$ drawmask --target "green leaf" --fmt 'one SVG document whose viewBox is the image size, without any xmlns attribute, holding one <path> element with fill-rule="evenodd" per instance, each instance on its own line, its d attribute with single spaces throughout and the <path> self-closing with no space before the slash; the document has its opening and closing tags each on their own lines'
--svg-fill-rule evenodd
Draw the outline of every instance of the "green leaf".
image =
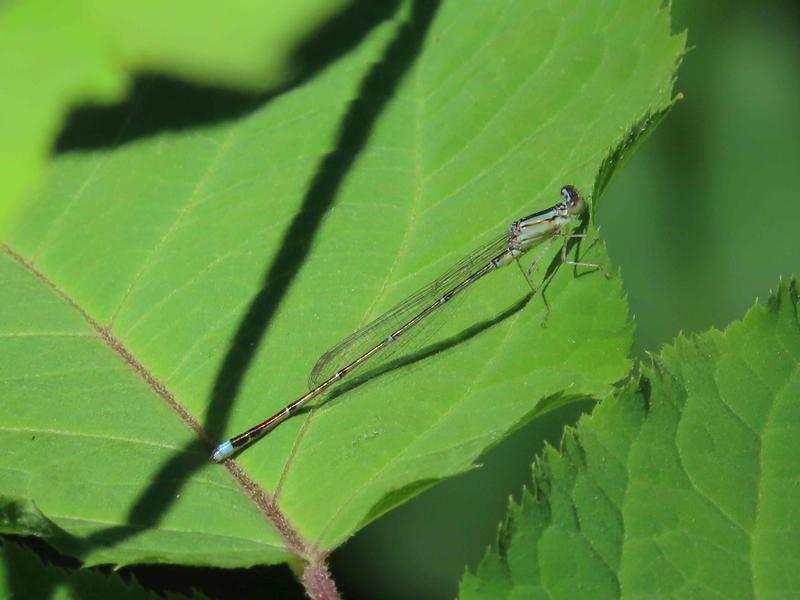
<svg viewBox="0 0 800 600">
<path fill-rule="evenodd" d="M 74 599 L 87 600 L 112 598 L 121 600 L 150 599 L 155 600 L 163 598 L 170 600 L 179 600 L 187 596 L 171 593 L 161 594 L 145 590 L 134 578 L 126 581 L 116 574 L 105 574 L 95 571 L 80 569 L 64 569 L 42 562 L 37 555 L 25 547 L 6 539 L 0 541 L 0 560 L 5 568 L 0 568 L 0 595 L 5 598 L 51 598 L 61 600 Z M 204 597 L 193 593 L 192 598 Z"/>
<path fill-rule="evenodd" d="M 734 323 L 724 332 L 713 331 L 688 339 L 680 337 L 616 395 L 604 401 L 565 438 L 561 453 L 550 448 L 534 469 L 534 493 L 525 491 L 520 503 L 511 505 L 495 550 L 488 553 L 474 575 L 467 573 L 461 585 L 461 598 L 546 597 L 674 597 L 791 597 L 800 587 L 800 445 L 800 334 L 797 281 L 793 279 L 765 303 L 754 306 L 741 322 Z"/>
<path fill-rule="evenodd" d="M 394 20 L 380 23 L 343 58 L 287 92 L 233 111 L 201 96 L 186 104 L 185 111 L 219 112 L 194 126 L 177 128 L 159 109 L 170 100 L 158 86 L 142 91 L 128 109 L 122 141 L 65 153 L 51 166 L 45 191 L 8 238 L 0 260 L 0 421 L 0 493 L 34 500 L 41 512 L 76 539 L 85 562 L 169 561 L 195 564 L 246 565 L 298 559 L 316 565 L 359 528 L 433 483 L 471 468 L 482 451 L 546 408 L 578 398 L 606 396 L 627 372 L 631 330 L 619 279 L 586 269 L 561 268 L 546 292 L 552 311 L 545 324 L 541 298 L 525 303 L 529 290 L 516 267 L 502 269 L 477 284 L 427 346 L 441 351 L 358 385 L 311 412 L 289 420 L 225 467 L 207 464 L 209 447 L 260 420 L 303 393 L 317 357 L 355 329 L 433 278 L 474 247 L 502 233 L 513 219 L 553 204 L 564 182 L 590 191 L 600 164 L 632 124 L 671 105 L 671 83 L 685 37 L 669 35 L 669 13 L 655 1 L 542 3 L 472 1 L 404 4 Z M 580 245 L 583 259 L 608 265 L 602 245 L 590 237 Z"/>
<path fill-rule="evenodd" d="M 73 107 L 85 103 L 109 103 L 122 99 L 132 75 L 143 72 L 168 74 L 204 83 L 216 83 L 248 89 L 268 89 L 285 81 L 292 66 L 292 54 L 306 37 L 345 5 L 347 0 L 315 0 L 255 2 L 236 0 L 227 2 L 223 11 L 216 2 L 139 0 L 126 2 L 43 0 L 0 3 L 0 79 L 3 83 L 0 105 L 0 234 L 4 234 L 24 201 L 34 188 L 64 117 Z"/>
</svg>

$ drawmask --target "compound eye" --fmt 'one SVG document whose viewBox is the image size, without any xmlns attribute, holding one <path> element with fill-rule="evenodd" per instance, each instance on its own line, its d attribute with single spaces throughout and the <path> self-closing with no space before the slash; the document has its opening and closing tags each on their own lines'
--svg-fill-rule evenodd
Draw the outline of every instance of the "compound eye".
<svg viewBox="0 0 800 600">
<path fill-rule="evenodd" d="M 560 192 L 562 197 L 563 203 L 567 204 L 571 202 L 572 200 L 572 195 L 571 191 L 568 186 L 565 186 L 561 188 Z"/>
</svg>

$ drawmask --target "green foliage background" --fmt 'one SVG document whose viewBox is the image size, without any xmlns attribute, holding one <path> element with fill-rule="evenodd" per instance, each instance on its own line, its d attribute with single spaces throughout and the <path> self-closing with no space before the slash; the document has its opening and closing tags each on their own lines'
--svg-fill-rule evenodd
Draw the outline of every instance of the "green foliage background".
<svg viewBox="0 0 800 600">
<path fill-rule="evenodd" d="M 776 291 L 722 331 L 714 330 L 678 339 L 642 363 L 640 371 L 573 428 L 567 429 L 559 451 L 549 446 L 534 465 L 532 486 L 511 506 L 494 547 L 474 573 L 466 574 L 459 592 L 462 600 L 545 597 L 556 598 L 676 597 L 787 597 L 800 590 L 798 521 L 800 460 L 800 329 L 797 280 L 782 281 Z"/>
<path fill-rule="evenodd" d="M 631 307 L 637 318 L 637 351 L 654 350 L 680 330 L 699 331 L 711 325 L 721 326 L 741 315 L 756 295 L 764 295 L 779 275 L 794 272 L 799 264 L 796 239 L 800 211 L 791 196 L 800 186 L 798 169 L 786 167 L 800 161 L 800 120 L 795 109 L 800 103 L 797 9 L 788 2 L 718 4 L 678 1 L 673 5 L 674 29 L 690 28 L 690 43 L 698 47 L 686 60 L 676 89 L 687 96 L 612 184 L 597 215 L 614 263 L 620 265 Z M 557 443 L 564 424 L 574 421 L 579 409 L 574 406 L 546 415 L 485 456 L 485 468 L 455 479 L 421 496 L 363 530 L 333 555 L 334 577 L 346 596 L 410 597 L 452 597 L 464 564 L 475 567 L 505 511 L 507 494 L 516 494 L 528 479 L 531 459 L 543 438 Z M 117 72 L 103 72 L 90 97 L 107 100 L 119 96 L 124 86 Z M 114 58 L 132 65 L 146 64 L 134 45 L 126 44 Z M 35 158 L 43 152 L 40 139 L 26 149 Z M 18 173 L 21 188 L 30 184 L 30 174 Z M 70 88 L 65 97 L 88 95 Z M 276 67 L 273 82 L 281 80 L 280 68 Z M 68 134 L 61 142 L 69 146 Z"/>
</svg>

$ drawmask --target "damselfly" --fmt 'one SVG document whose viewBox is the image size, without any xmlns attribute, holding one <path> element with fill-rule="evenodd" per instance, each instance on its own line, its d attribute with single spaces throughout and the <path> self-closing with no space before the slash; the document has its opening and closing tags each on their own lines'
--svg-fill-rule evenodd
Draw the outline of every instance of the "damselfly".
<svg viewBox="0 0 800 600">
<path fill-rule="evenodd" d="M 574 227 L 586 209 L 586 203 L 573 186 L 567 185 L 561 188 L 561 201 L 551 207 L 513 222 L 503 235 L 468 255 L 440 277 L 357 331 L 320 357 L 311 374 L 312 389 L 262 422 L 218 445 L 211 455 L 211 461 L 220 462 L 257 440 L 273 427 L 288 418 L 304 405 L 380 353 L 386 353 L 386 349 L 409 332 L 418 332 L 433 314 L 442 311 L 451 300 L 489 273 L 516 261 L 534 293 L 537 288 L 530 282 L 529 275 L 520 265 L 519 258 L 533 247 L 547 240 L 564 239 L 560 255 L 562 264 L 598 267 L 594 264 L 567 260 L 568 242 L 570 238 L 581 238 L 583 234 L 574 233 Z"/>
</svg>

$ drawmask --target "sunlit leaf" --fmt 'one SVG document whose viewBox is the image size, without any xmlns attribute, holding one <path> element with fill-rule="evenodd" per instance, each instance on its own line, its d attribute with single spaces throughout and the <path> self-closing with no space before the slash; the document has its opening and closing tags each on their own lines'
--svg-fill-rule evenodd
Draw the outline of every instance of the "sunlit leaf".
<svg viewBox="0 0 800 600">
<path fill-rule="evenodd" d="M 541 296 L 525 302 L 530 290 L 514 265 L 478 282 L 427 344 L 441 352 L 399 355 L 404 365 L 348 390 L 320 408 L 287 421 L 226 467 L 207 464 L 210 446 L 260 420 L 303 393 L 317 357 L 355 329 L 431 279 L 476 246 L 502 233 L 512 220 L 556 202 L 560 185 L 571 182 L 589 194 L 602 160 L 642 118 L 670 106 L 672 80 L 685 38 L 671 35 L 668 11 L 657 2 L 602 2 L 414 2 L 403 6 L 392 21 L 381 20 L 353 50 L 285 93 L 232 106 L 201 93 L 181 107 L 206 117 L 190 126 L 175 127 L 167 91 L 154 85 L 133 98 L 121 128 L 103 143 L 81 146 L 80 136 L 49 170 L 47 187 L 9 237 L 0 258 L 0 421 L 0 494 L 33 499 L 40 511 L 82 545 L 81 559 L 91 562 L 163 561 L 243 565 L 300 558 L 314 565 L 366 523 L 442 478 L 468 470 L 482 451 L 543 410 L 574 399 L 606 396 L 627 371 L 631 329 L 620 283 L 592 229 L 579 248 L 583 260 L 602 263 L 612 278 L 590 268 L 561 268 L 546 292 L 551 311 L 547 321 Z M 558 245 L 552 245 L 533 277 L 539 282 Z"/>
<path fill-rule="evenodd" d="M 4 233 L 37 182 L 66 113 L 83 103 L 107 103 L 122 99 L 132 76 L 138 73 L 164 73 L 204 83 L 216 83 L 248 89 L 267 89 L 286 81 L 293 68 L 293 55 L 305 38 L 346 4 L 346 0 L 305 0 L 258 2 L 235 0 L 227 2 L 223 11 L 217 2 L 176 0 L 168 1 L 28 0 L 0 3 L 0 132 L 0 234 Z"/>
</svg>

